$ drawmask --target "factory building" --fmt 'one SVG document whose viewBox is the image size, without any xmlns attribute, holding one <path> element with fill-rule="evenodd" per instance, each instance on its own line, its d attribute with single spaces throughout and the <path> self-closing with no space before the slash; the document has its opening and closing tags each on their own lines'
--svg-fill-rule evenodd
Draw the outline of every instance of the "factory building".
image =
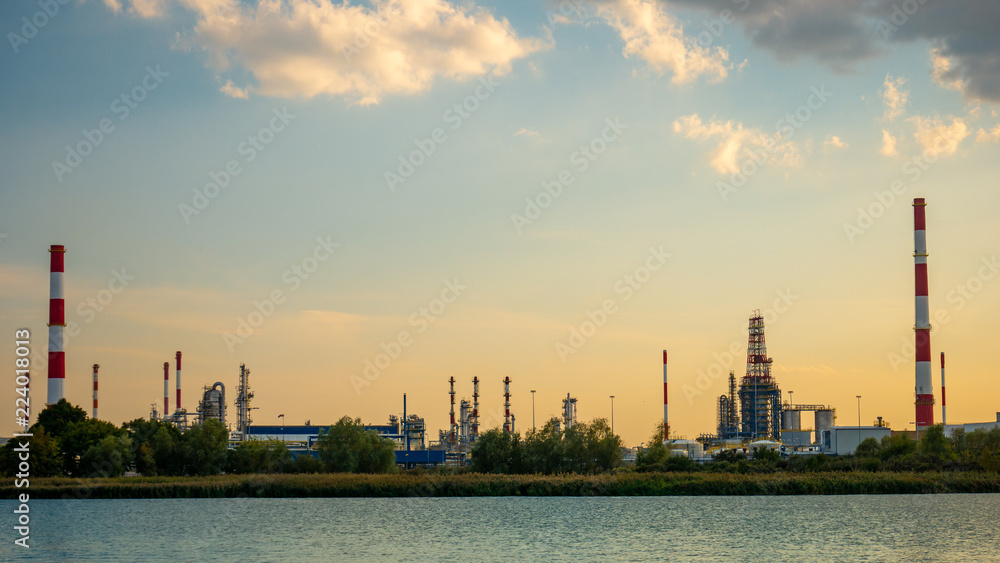
<svg viewBox="0 0 1000 563">
<path fill-rule="evenodd" d="M 823 452 L 828 454 L 841 455 L 853 454 L 859 444 L 867 438 L 874 438 L 877 442 L 891 435 L 891 429 L 887 427 L 873 426 L 831 426 L 821 432 L 822 439 L 820 443 Z"/>
</svg>

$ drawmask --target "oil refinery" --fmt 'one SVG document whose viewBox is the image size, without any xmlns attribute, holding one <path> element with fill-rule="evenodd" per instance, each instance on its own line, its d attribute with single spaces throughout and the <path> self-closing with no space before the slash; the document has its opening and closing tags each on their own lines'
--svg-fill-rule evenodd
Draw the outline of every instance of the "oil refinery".
<svg viewBox="0 0 1000 563">
<path fill-rule="evenodd" d="M 895 432 L 881 416 L 870 426 L 861 425 L 859 402 L 857 425 L 838 425 L 837 409 L 822 397 L 810 397 L 808 401 L 792 402 L 792 392 L 785 394 L 774 374 L 766 343 L 764 315 L 758 309 L 749 316 L 747 328 L 746 369 L 740 376 L 729 370 L 727 390 L 715 400 L 715 430 L 688 441 L 670 431 L 669 407 L 668 351 L 663 349 L 663 441 L 674 454 L 704 461 L 723 451 L 749 452 L 761 447 L 779 451 L 784 455 L 849 454 L 866 438 L 880 439 Z M 230 399 L 223 380 L 203 387 L 195 409 L 188 410 L 182 401 L 182 350 L 174 353 L 174 402 L 171 410 L 170 361 L 163 361 L 163 403 L 152 402 L 148 419 L 174 424 L 181 432 L 213 418 L 228 428 L 231 447 L 248 440 L 278 440 L 287 444 L 293 455 L 316 455 L 317 441 L 329 424 L 254 425 L 254 396 L 250 383 L 251 370 L 244 364 L 234 367 L 235 392 Z M 397 465 L 404 466 L 467 465 L 481 429 L 481 380 L 476 376 L 460 383 L 453 376 L 442 382 L 442 410 L 447 404 L 449 426 L 434 433 L 427 426 L 423 417 L 408 410 L 405 392 L 401 394 L 401 411 L 388 415 L 387 423 L 364 426 L 395 443 Z M 932 379 L 925 199 L 913 199 L 914 218 L 915 358 L 914 413 L 916 434 L 935 424 L 935 396 Z M 47 372 L 47 405 L 65 398 L 65 300 L 64 295 L 66 246 L 50 246 L 49 346 Z M 494 420 L 504 433 L 517 433 L 515 414 L 511 412 L 511 377 L 502 378 L 503 393 L 492 400 L 502 407 L 502 420 Z M 963 427 L 966 431 L 1000 426 L 1000 412 L 996 421 L 968 424 L 947 424 L 944 375 L 945 355 L 941 351 L 941 412 L 946 434 Z M 562 399 L 561 416 L 548 420 L 556 428 L 570 428 L 576 423 L 578 399 L 569 393 Z M 100 364 L 93 363 L 93 418 L 98 418 L 98 379 Z M 235 423 L 226 417 L 230 405 L 236 409 Z M 459 396 L 456 384 L 472 394 Z M 534 428 L 534 394 L 532 390 L 532 424 Z"/>
</svg>

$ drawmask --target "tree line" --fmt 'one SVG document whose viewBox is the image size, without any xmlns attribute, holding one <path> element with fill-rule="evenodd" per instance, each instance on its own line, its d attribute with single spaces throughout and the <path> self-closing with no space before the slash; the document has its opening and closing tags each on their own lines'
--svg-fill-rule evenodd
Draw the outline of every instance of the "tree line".
<svg viewBox="0 0 1000 563">
<path fill-rule="evenodd" d="M 114 477 L 132 471 L 144 476 L 200 476 L 224 473 L 308 473 L 331 472 L 384 473 L 395 472 L 394 441 L 377 436 L 376 431 L 366 431 L 360 419 L 343 418 L 320 434 L 317 446 L 318 458 L 306 453 L 294 457 L 283 442 L 276 440 L 253 440 L 242 442 L 232 449 L 228 447 L 228 431 L 219 420 L 210 419 L 182 433 L 172 424 L 156 420 L 137 419 L 118 426 L 106 421 L 89 418 L 84 410 L 63 399 L 43 410 L 29 430 L 30 471 L 31 477 Z M 15 450 L 24 439 L 13 439 L 0 449 L 0 473 L 9 478 L 18 472 L 18 455 Z"/>
<path fill-rule="evenodd" d="M 621 439 L 612 433 L 605 419 L 597 419 L 589 423 L 577 423 L 568 428 L 559 428 L 556 422 L 550 421 L 543 428 L 529 430 L 522 440 L 520 433 L 506 433 L 498 429 L 492 429 L 481 435 L 473 445 L 470 453 L 472 471 L 482 473 L 504 473 L 508 474 L 529 473 L 545 474 L 574 473 L 591 474 L 609 471 L 620 466 L 622 462 Z"/>
</svg>

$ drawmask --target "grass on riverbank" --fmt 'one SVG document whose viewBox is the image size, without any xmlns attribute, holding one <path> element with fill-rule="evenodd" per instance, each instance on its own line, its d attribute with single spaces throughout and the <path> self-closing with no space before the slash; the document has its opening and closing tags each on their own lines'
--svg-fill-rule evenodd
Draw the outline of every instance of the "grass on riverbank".
<svg viewBox="0 0 1000 563">
<path fill-rule="evenodd" d="M 849 473 L 760 474 L 656 473 L 624 473 L 587 476 L 577 475 L 494 475 L 472 474 L 447 475 L 281 474 L 224 475 L 205 477 L 152 477 L 89 479 L 55 478 L 32 479 L 30 489 L 16 489 L 10 480 L 0 485 L 0 498 L 11 499 L 26 491 L 34 498 L 201 498 L 238 497 L 445 497 L 472 496 L 608 496 L 872 494 L 1000 493 L 1000 473 L 924 473 L 854 472 Z"/>
</svg>

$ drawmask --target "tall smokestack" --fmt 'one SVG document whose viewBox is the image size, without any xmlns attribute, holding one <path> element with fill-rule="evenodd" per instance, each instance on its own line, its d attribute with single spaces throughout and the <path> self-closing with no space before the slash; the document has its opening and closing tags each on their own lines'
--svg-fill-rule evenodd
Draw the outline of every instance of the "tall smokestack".
<svg viewBox="0 0 1000 563">
<path fill-rule="evenodd" d="M 48 328 L 49 334 L 49 345 L 47 373 L 48 377 L 47 405 L 55 404 L 64 398 L 65 363 L 64 344 L 65 312 L 64 285 L 64 257 L 66 249 L 63 245 L 50 245 L 50 304 Z"/>
<path fill-rule="evenodd" d="M 93 366 L 93 419 L 98 419 L 98 372 L 100 365 L 95 363 Z"/>
<path fill-rule="evenodd" d="M 474 442 L 478 439 L 479 431 L 478 398 L 479 400 L 479 381 L 477 375 L 473 379 L 474 388 L 473 395 L 472 430 L 472 441 Z"/>
<path fill-rule="evenodd" d="M 181 351 L 177 351 L 175 356 L 176 362 L 176 404 L 175 408 L 178 412 L 181 410 L 181 359 L 182 355 Z"/>
<path fill-rule="evenodd" d="M 163 362 L 164 384 L 164 405 L 163 418 L 165 419 L 169 414 L 169 362 Z"/>
<path fill-rule="evenodd" d="M 454 377 L 449 378 L 450 388 L 450 430 L 449 447 L 450 451 L 454 451 L 456 443 L 456 431 L 455 408 L 455 402 Z"/>
<path fill-rule="evenodd" d="M 921 426 L 925 428 L 934 425 L 934 416 L 933 409 L 934 401 L 931 372 L 931 354 L 928 291 L 925 203 L 924 198 L 915 198 L 913 203 L 914 211 L 914 237 L 915 249 L 914 253 L 915 273 L 915 361 L 915 404 L 916 426 L 918 431 Z"/>
<path fill-rule="evenodd" d="M 663 440 L 666 441 L 669 437 L 668 414 L 668 376 L 667 371 L 668 355 L 666 350 L 663 350 L 663 381 L 664 401 L 663 432 Z"/>
<path fill-rule="evenodd" d="M 510 434 L 512 430 L 511 425 L 510 404 L 509 399 L 510 398 L 509 385 L 511 381 L 508 375 L 504 380 L 505 391 L 504 395 L 505 399 L 505 419 L 503 427 L 503 431 Z"/>
<path fill-rule="evenodd" d="M 942 351 L 940 355 L 941 365 L 941 378 L 942 400 L 942 424 L 945 425 L 947 424 L 946 412 L 946 402 L 945 379 L 945 355 Z"/>
</svg>

